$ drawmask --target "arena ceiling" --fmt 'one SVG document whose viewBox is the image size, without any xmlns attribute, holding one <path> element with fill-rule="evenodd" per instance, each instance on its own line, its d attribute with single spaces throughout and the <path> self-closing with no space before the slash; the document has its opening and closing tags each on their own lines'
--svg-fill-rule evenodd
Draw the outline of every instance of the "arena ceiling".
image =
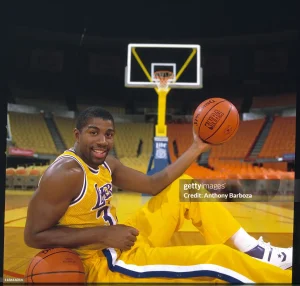
<svg viewBox="0 0 300 286">
<path fill-rule="evenodd" d="M 160 41 L 187 42 L 196 41 L 204 43 L 206 39 L 215 47 L 223 44 L 226 37 L 253 37 L 252 42 L 252 48 L 256 42 L 256 35 L 260 34 L 260 40 L 268 41 L 267 32 L 274 38 L 280 38 L 282 42 L 288 43 L 284 37 L 294 39 L 294 34 L 288 31 L 295 31 L 297 27 L 295 1 L 263 1 L 258 2 L 232 1 L 212 1 L 161 1 L 157 2 L 127 1 L 98 1 L 94 6 L 88 3 L 68 2 L 57 4 L 52 1 L 27 2 L 21 1 L 16 5 L 13 1 L 9 2 L 8 22 L 10 37 L 8 53 L 12 57 L 6 57 L 9 72 L 6 75 L 9 86 L 16 84 L 20 88 L 28 89 L 33 88 L 47 89 L 51 88 L 60 90 L 71 88 L 77 90 L 76 72 L 80 73 L 82 90 L 88 88 L 98 91 L 100 87 L 111 90 L 112 86 L 119 90 L 124 85 L 122 75 L 118 84 L 111 85 L 116 82 L 115 77 L 105 77 L 101 71 L 102 77 L 92 77 L 85 71 L 88 54 L 93 52 L 116 56 L 125 54 L 125 49 L 128 41 Z M 228 92 L 238 94 L 237 90 L 244 89 L 251 93 L 257 90 L 255 82 L 260 82 L 258 93 L 264 93 L 264 90 L 277 90 L 294 84 L 294 67 L 290 65 L 288 71 L 280 73 L 261 73 L 255 76 L 249 73 L 253 60 L 249 57 L 244 57 L 242 53 L 249 54 L 247 50 L 237 55 L 235 62 L 235 70 L 226 77 L 219 77 L 217 85 L 215 77 L 208 77 L 206 72 L 205 84 L 208 90 L 214 91 L 218 88 L 222 91 L 228 89 Z M 64 50 L 66 60 L 65 69 L 62 74 L 29 71 L 29 60 L 32 56 L 32 51 L 38 47 L 48 49 Z M 78 55 L 80 40 L 85 29 L 84 48 L 80 58 Z M 233 51 L 224 49 L 225 56 L 231 57 Z M 124 58 L 120 56 L 120 61 L 123 66 Z M 237 38 L 235 48 L 241 41 Z M 280 36 L 275 34 L 285 32 Z"/>
<path fill-rule="evenodd" d="M 68 1 L 58 4 L 52 1 L 19 1 L 18 5 L 10 0 L 10 16 L 8 21 L 11 27 L 20 26 L 70 33 L 82 33 L 85 27 L 88 33 L 106 38 L 114 38 L 173 39 L 207 38 L 276 32 L 281 32 L 287 30 L 294 30 L 297 26 L 296 1 L 282 1 L 278 0 L 268 1 L 228 1 L 222 0 L 216 1 L 156 1 L 136 1 L 97 1 L 97 4 L 92 4 L 86 1 Z"/>
</svg>

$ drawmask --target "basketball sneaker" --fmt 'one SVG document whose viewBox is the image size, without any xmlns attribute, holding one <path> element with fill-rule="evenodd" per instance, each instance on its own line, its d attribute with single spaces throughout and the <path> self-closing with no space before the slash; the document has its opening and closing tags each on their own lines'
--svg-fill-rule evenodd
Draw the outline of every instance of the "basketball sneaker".
<svg viewBox="0 0 300 286">
<path fill-rule="evenodd" d="M 263 261 L 267 263 L 272 264 L 285 270 L 291 267 L 292 267 L 292 263 L 293 249 L 292 247 L 288 248 L 284 248 L 276 247 L 273 246 L 268 243 L 264 242 L 262 237 L 261 236 L 258 240 L 258 245 L 245 253 L 259 260 Z"/>
</svg>

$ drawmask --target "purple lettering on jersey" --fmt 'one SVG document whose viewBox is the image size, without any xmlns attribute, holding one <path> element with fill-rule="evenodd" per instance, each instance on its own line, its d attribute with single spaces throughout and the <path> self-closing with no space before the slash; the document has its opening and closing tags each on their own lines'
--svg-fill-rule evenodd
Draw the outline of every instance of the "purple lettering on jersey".
<svg viewBox="0 0 300 286">
<path fill-rule="evenodd" d="M 94 185 L 97 196 L 97 200 L 95 206 L 91 209 L 93 210 L 97 210 L 101 208 L 106 205 L 106 200 L 108 200 L 112 195 L 112 184 L 110 183 L 108 183 L 100 187 L 98 187 L 97 184 Z M 97 213 L 97 219 L 99 216 L 97 211 Z"/>
<path fill-rule="evenodd" d="M 104 207 L 98 210 L 97 213 L 97 218 L 98 218 L 102 215 L 103 220 L 109 224 L 110 225 L 114 225 L 114 220 L 113 222 L 112 216 L 109 211 L 110 208 L 108 206 L 104 206 Z"/>
</svg>

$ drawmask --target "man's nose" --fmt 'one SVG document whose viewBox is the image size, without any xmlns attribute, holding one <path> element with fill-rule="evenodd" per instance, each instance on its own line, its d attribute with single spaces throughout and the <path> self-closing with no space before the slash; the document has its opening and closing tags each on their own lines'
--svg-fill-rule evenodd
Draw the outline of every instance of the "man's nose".
<svg viewBox="0 0 300 286">
<path fill-rule="evenodd" d="M 103 145 L 107 145 L 108 143 L 106 139 L 105 135 L 101 135 L 101 133 L 98 138 L 97 143 Z"/>
</svg>

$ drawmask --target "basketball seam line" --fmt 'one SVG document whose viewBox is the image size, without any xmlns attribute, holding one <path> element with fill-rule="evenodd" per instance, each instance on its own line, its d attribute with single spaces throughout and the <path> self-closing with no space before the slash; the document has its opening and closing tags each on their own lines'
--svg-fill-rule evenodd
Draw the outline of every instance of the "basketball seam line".
<svg viewBox="0 0 300 286">
<path fill-rule="evenodd" d="M 213 108 L 217 105 L 227 100 L 223 100 L 217 103 L 208 110 L 206 114 Z M 198 131 L 198 135 L 203 121 L 206 115 L 205 115 L 202 120 L 199 126 Z M 199 112 L 198 110 L 198 114 L 202 112 L 204 108 L 204 106 Z"/>
<path fill-rule="evenodd" d="M 29 266 L 28 267 L 28 271 L 30 269 L 32 262 L 33 264 L 34 259 L 32 259 Z M 30 275 L 27 276 L 25 277 L 29 277 L 30 276 L 30 277 L 32 281 L 33 284 L 33 280 L 31 276 L 32 275 L 32 271 L 34 270 L 32 270 Z M 33 267 L 34 267 L 34 266 L 33 265 Z M 27 271 L 26 272 L 27 274 Z"/>
<path fill-rule="evenodd" d="M 216 129 L 214 133 L 209 136 L 209 137 L 204 140 L 206 140 L 210 138 L 214 135 L 215 135 L 215 133 L 219 130 L 226 120 L 230 113 L 232 109 L 232 105 L 231 104 L 230 111 L 229 109 L 228 113 L 224 119 L 222 123 L 222 125 L 221 123 L 217 129 Z"/>
<path fill-rule="evenodd" d="M 33 266 L 31 273 L 31 277 L 32 281 L 33 281 L 32 277 L 34 268 L 43 260 L 48 257 L 57 253 L 68 252 L 68 253 L 72 253 L 73 255 L 77 255 L 73 253 L 75 252 L 65 250 L 64 251 L 60 251 L 53 253 L 50 254 L 42 258 Z"/>
</svg>

